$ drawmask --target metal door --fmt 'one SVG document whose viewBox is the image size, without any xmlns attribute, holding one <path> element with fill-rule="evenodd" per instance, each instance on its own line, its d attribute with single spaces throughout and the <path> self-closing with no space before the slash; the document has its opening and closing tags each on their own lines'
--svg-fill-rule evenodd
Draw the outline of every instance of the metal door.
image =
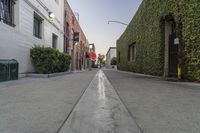
<svg viewBox="0 0 200 133">
<path fill-rule="evenodd" d="M 178 45 L 176 44 L 174 44 L 174 39 L 176 38 L 176 34 L 175 33 L 171 33 L 173 34 L 169 35 L 169 76 L 173 77 L 177 77 L 178 73 Z"/>
</svg>

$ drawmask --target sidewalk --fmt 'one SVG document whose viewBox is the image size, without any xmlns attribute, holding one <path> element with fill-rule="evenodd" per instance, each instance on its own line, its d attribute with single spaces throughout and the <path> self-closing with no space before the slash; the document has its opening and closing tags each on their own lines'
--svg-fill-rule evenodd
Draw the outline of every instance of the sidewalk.
<svg viewBox="0 0 200 133">
<path fill-rule="evenodd" d="M 200 88 L 199 84 L 193 83 L 173 82 L 167 81 L 157 78 L 150 77 L 148 76 L 122 72 L 109 70 L 104 70 L 104 72 L 115 89 L 126 107 L 136 122 L 141 128 L 144 133 L 200 133 L 200 103 L 199 105 L 200 97 Z"/>
<path fill-rule="evenodd" d="M 93 70 L 94 71 L 87 71 L 80 73 L 69 74 L 67 75 L 49 78 L 22 78 L 17 81 L 12 81 L 0 83 L 0 133 L 56 133 L 84 91 L 87 88 L 97 71 Z"/>
<path fill-rule="evenodd" d="M 200 83 L 196 82 L 181 81 L 177 80 L 167 80 L 162 77 L 158 76 L 148 75 L 140 73 L 135 73 L 127 71 L 123 71 L 115 69 L 105 69 L 103 70 L 115 71 L 120 73 L 129 74 L 135 76 L 146 78 L 150 78 L 148 79 L 153 78 L 151 79 L 155 78 L 154 79 L 162 80 L 168 82 L 170 82 L 176 84 L 181 84 L 179 85 L 183 84 L 181 85 L 195 86 L 200 87 Z"/>
</svg>

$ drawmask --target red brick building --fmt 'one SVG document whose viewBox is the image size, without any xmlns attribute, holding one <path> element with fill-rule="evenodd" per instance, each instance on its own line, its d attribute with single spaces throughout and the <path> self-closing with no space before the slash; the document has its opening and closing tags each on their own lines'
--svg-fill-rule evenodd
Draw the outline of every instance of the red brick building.
<svg viewBox="0 0 200 133">
<path fill-rule="evenodd" d="M 65 6 L 64 15 L 64 33 L 65 31 L 64 38 L 64 51 L 72 56 L 72 70 L 78 70 L 85 69 L 86 67 L 86 61 L 85 54 L 89 49 L 89 45 L 85 35 L 81 28 L 77 19 L 75 15 L 67 1 L 68 0 L 64 0 L 64 8 Z M 79 42 L 76 42 L 76 44 L 73 40 L 73 37 L 75 32 L 79 32 Z"/>
</svg>

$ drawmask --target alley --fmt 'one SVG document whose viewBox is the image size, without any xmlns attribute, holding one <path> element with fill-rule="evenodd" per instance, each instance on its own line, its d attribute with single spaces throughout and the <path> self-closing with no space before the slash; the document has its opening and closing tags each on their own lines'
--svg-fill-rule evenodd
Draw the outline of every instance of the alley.
<svg viewBox="0 0 200 133">
<path fill-rule="evenodd" d="M 107 79 L 101 69 L 96 75 L 84 94 L 79 102 L 71 114 L 69 118 L 66 122 L 61 129 L 59 133 L 140 133 L 140 130 L 122 103 L 114 90 L 112 86 Z"/>
<path fill-rule="evenodd" d="M 17 81 L 5 82 L 0 84 L 0 133 L 191 133 L 200 133 L 200 106 L 199 102 L 200 92 L 200 86 L 198 83 L 174 82 L 165 81 L 160 78 L 144 75 L 107 69 L 103 70 L 94 69 L 91 71 L 87 71 L 50 78 L 24 78 Z"/>
</svg>

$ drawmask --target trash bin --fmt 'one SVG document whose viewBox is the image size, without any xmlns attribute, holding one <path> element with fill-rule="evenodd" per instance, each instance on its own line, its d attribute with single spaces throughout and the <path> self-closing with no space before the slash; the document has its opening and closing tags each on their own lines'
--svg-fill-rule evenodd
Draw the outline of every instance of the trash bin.
<svg viewBox="0 0 200 133">
<path fill-rule="evenodd" d="M 17 61 L 13 59 L 9 60 L 4 59 L 0 59 L 0 82 L 4 81 L 13 80 L 17 80 L 18 78 L 18 66 L 19 66 Z"/>
<path fill-rule="evenodd" d="M 4 81 L 8 81 L 9 79 L 9 69 L 8 60 L 0 60 L 0 82 Z"/>
<path fill-rule="evenodd" d="M 9 76 L 10 80 L 17 80 L 18 78 L 18 62 L 15 60 L 13 59 L 9 61 L 9 73 L 10 75 Z"/>
</svg>

